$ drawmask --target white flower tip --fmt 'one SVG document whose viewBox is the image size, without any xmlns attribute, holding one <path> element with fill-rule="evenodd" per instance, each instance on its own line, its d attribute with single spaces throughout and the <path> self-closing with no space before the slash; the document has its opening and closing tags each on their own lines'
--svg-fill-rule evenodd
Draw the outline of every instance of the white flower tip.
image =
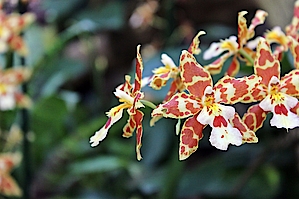
<svg viewBox="0 0 299 199">
<path fill-rule="evenodd" d="M 103 128 L 96 132 L 95 133 L 91 138 L 90 136 L 90 139 L 91 147 L 95 147 L 95 146 L 99 145 L 100 142 L 106 137 L 107 133 L 107 129 L 104 129 L 104 126 Z"/>
<path fill-rule="evenodd" d="M 176 66 L 171 57 L 170 57 L 166 54 L 163 53 L 161 56 L 161 62 L 166 66 L 167 65 L 171 67 L 176 67 Z"/>
</svg>

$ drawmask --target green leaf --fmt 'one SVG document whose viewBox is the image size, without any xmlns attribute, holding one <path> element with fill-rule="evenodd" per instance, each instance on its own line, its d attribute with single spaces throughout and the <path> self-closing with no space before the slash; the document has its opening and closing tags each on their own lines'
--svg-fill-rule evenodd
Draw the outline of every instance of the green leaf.
<svg viewBox="0 0 299 199">
<path fill-rule="evenodd" d="M 86 159 L 82 161 L 74 163 L 70 166 L 70 168 L 71 172 L 77 175 L 80 174 L 96 173 L 101 172 L 106 172 L 115 170 L 123 168 L 129 163 L 125 160 L 116 156 L 101 156 L 99 157 L 95 157 L 90 159 Z"/>
</svg>

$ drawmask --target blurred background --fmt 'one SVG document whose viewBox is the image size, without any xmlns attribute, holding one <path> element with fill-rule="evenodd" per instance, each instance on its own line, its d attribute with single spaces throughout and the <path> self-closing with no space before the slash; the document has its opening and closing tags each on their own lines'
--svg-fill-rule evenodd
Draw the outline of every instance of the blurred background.
<svg viewBox="0 0 299 199">
<path fill-rule="evenodd" d="M 28 86 L 28 94 L 32 97 L 33 105 L 29 112 L 28 122 L 30 131 L 29 137 L 30 141 L 23 158 L 23 164 L 13 173 L 17 180 L 25 189 L 25 198 L 38 199 L 46 198 L 131 199 L 223 199 L 227 198 L 260 199 L 299 198 L 299 160 L 298 129 L 286 131 L 270 127 L 268 118 L 263 128 L 256 133 L 259 140 L 259 144 L 246 144 L 239 147 L 231 146 L 227 152 L 220 151 L 211 146 L 208 140 L 210 129 L 206 127 L 204 139 L 200 141 L 198 150 L 185 161 L 178 161 L 178 152 L 179 136 L 175 135 L 175 119 L 162 119 L 153 127 L 149 126 L 151 108 L 145 108 L 144 130 L 142 151 L 143 159 L 139 163 L 136 159 L 135 148 L 135 137 L 128 139 L 122 137 L 122 129 L 127 119 L 127 115 L 110 129 L 108 136 L 98 147 L 90 148 L 89 137 L 106 123 L 107 118 L 105 112 L 118 103 L 113 93 L 116 86 L 124 82 L 124 74 L 133 74 L 137 44 L 142 44 L 141 51 L 144 63 L 144 76 L 150 76 L 152 70 L 163 65 L 160 61 L 161 53 L 168 53 L 177 65 L 182 48 L 186 49 L 199 30 L 204 30 L 207 34 L 201 37 L 200 48 L 204 51 L 210 43 L 237 34 L 237 17 L 239 11 L 248 10 L 246 17 L 250 22 L 257 9 L 262 9 L 270 13 L 264 25 L 257 27 L 256 35 L 262 35 L 265 30 L 278 26 L 285 27 L 292 20 L 294 0 L 265 0 L 261 1 L 217 0 L 72 0 L 30 0 L 28 4 L 28 11 L 35 13 L 38 20 L 23 33 L 30 52 L 25 64 L 34 71 Z M 146 97 L 158 105 L 167 91 L 167 87 L 159 92 L 145 87 Z M 5 121 L 0 124 L 5 128 L 11 125 L 11 111 L 4 114 Z M 242 115 L 248 106 L 237 104 L 236 108 Z M 195 57 L 201 65 L 209 62 L 202 60 L 202 53 Z M 244 69 L 243 74 L 252 72 L 251 69 Z M 287 58 L 282 65 L 288 67 Z M 15 1 L 8 1 L 12 7 Z"/>
</svg>

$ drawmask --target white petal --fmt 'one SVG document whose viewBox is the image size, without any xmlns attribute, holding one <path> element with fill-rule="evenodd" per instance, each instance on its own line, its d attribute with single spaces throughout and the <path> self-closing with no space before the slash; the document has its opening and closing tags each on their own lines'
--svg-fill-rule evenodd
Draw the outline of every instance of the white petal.
<svg viewBox="0 0 299 199">
<path fill-rule="evenodd" d="M 273 111 L 273 107 L 274 107 L 272 103 L 271 102 L 270 95 L 267 95 L 259 104 L 260 108 L 264 110 L 265 111 Z"/>
<path fill-rule="evenodd" d="M 198 115 L 196 119 L 197 119 L 198 122 L 204 125 L 209 124 L 211 124 L 213 120 L 214 117 L 210 115 L 209 114 L 207 110 L 207 109 L 206 105 Z"/>
<path fill-rule="evenodd" d="M 299 116 L 288 110 L 288 115 L 286 116 L 282 114 L 273 114 L 273 116 L 271 120 L 270 121 L 271 126 L 276 126 L 277 128 L 281 128 L 292 129 L 296 127 L 299 127 Z"/>
<path fill-rule="evenodd" d="M 13 93 L 7 93 L 4 95 L 0 95 L 0 110 L 11 110 L 15 108 L 16 107 L 16 103 Z"/>
<path fill-rule="evenodd" d="M 235 113 L 235 108 L 231 106 L 227 106 L 219 104 L 218 106 L 219 106 L 222 111 L 221 114 L 224 118 L 228 120 L 229 119 L 233 118 Z"/>
<path fill-rule="evenodd" d="M 120 109 L 115 115 L 110 117 L 106 123 L 101 129 L 96 132 L 95 133 L 91 138 L 90 136 L 90 142 L 92 147 L 97 146 L 107 135 L 109 128 L 116 122 L 121 119 L 123 113 L 123 109 Z"/>
<path fill-rule="evenodd" d="M 229 123 L 228 126 L 226 128 L 220 127 L 222 128 L 213 128 L 210 136 L 209 140 L 212 146 L 214 146 L 218 149 L 223 150 L 227 150 L 229 144 L 234 144 L 232 145 L 240 146 L 242 143 L 242 136 L 239 130 L 235 128 L 233 128 Z"/>
<path fill-rule="evenodd" d="M 161 62 L 166 66 L 167 65 L 171 67 L 176 67 L 175 63 L 173 62 L 172 58 L 171 58 L 166 54 L 162 54 L 161 57 Z"/>
<path fill-rule="evenodd" d="M 217 48 L 221 47 L 220 46 L 220 43 L 218 42 L 214 42 L 212 43 L 211 43 L 210 47 L 204 52 L 203 57 L 204 60 L 208 60 L 214 57 L 219 55 L 221 52 L 218 51 L 217 53 Z"/>
<path fill-rule="evenodd" d="M 123 91 L 119 89 L 116 89 L 116 91 L 114 93 L 115 96 L 126 101 L 126 102 L 130 102 L 128 103 L 133 104 L 134 100 L 134 98 L 130 96 L 130 95 Z"/>
</svg>

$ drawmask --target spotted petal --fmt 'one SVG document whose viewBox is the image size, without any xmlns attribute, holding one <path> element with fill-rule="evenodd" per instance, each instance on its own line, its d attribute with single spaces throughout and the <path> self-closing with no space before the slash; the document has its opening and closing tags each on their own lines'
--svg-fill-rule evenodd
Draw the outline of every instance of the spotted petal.
<svg viewBox="0 0 299 199">
<path fill-rule="evenodd" d="M 133 93 L 136 93 L 134 92 L 140 91 L 141 87 L 142 73 L 143 69 L 143 65 L 142 58 L 140 53 L 140 49 L 141 45 L 138 45 L 137 48 L 136 66 L 135 77 L 135 81 Z"/>
<path fill-rule="evenodd" d="M 245 143 L 257 143 L 258 141 L 258 139 L 255 134 L 254 131 L 250 130 L 244 122 L 243 122 L 238 113 L 235 113 L 234 117 L 231 120 L 230 118 L 230 123 L 231 123 L 233 127 L 238 129 L 242 135 L 242 142 Z"/>
<path fill-rule="evenodd" d="M 249 129 L 255 132 L 256 131 L 260 128 L 262 127 L 267 115 L 267 111 L 265 111 L 257 104 L 248 108 L 247 112 L 243 115 L 242 119 L 246 125 Z"/>
<path fill-rule="evenodd" d="M 265 84 L 263 85 L 268 85 L 270 80 L 272 76 L 276 76 L 279 80 L 280 78 L 280 64 L 278 60 L 273 56 L 269 45 L 265 39 L 260 37 L 260 41 L 257 47 L 257 53 L 256 58 L 254 64 L 254 70 L 255 74 L 261 77 L 262 77 L 261 83 Z"/>
<path fill-rule="evenodd" d="M 213 62 L 203 67 L 212 75 L 215 75 L 220 73 L 222 69 L 224 63 L 231 55 L 230 53 L 226 53 L 224 54 Z"/>
<path fill-rule="evenodd" d="M 187 93 L 177 93 L 168 101 L 164 103 L 159 105 L 156 109 L 154 109 L 152 113 L 152 117 L 159 116 L 174 118 L 178 119 L 179 118 L 186 118 L 192 116 L 197 113 L 201 109 L 201 105 L 200 104 L 194 97 L 194 96 L 186 94 Z"/>
<path fill-rule="evenodd" d="M 186 120 L 182 128 L 180 136 L 179 156 L 179 159 L 182 160 L 186 159 L 193 153 L 197 150 L 199 140 L 201 140 L 203 136 L 202 131 L 205 126 L 198 122 L 196 118 L 197 117 L 196 115 L 193 117 L 191 117 Z"/>
<path fill-rule="evenodd" d="M 200 53 L 201 51 L 199 47 L 200 42 L 199 37 L 204 34 L 207 34 L 203 31 L 199 31 L 197 35 L 193 38 L 193 40 L 188 49 L 188 50 L 191 54 L 195 54 L 196 55 Z"/>
<path fill-rule="evenodd" d="M 183 82 L 186 87 L 187 90 L 193 95 L 199 98 L 203 96 L 204 91 L 207 86 L 211 86 L 212 84 L 212 79 L 209 72 L 200 65 L 192 54 L 185 50 L 183 50 L 180 59 L 181 73 L 181 77 Z"/>
<path fill-rule="evenodd" d="M 294 62 L 295 68 L 299 69 L 299 45 L 298 41 L 297 41 L 293 38 L 289 36 L 288 39 L 289 37 L 290 43 L 290 49 L 294 59 Z"/>
<path fill-rule="evenodd" d="M 10 196 L 21 196 L 22 192 L 22 191 L 16 182 L 11 176 L 10 174 L 11 170 L 19 164 L 21 160 L 21 155 L 18 153 L 4 153 L 0 155 L 0 193 L 1 195 Z"/>
<path fill-rule="evenodd" d="M 216 97 L 218 102 L 221 102 L 227 104 L 234 104 L 238 102 L 244 102 L 249 103 L 255 101 L 255 100 L 252 96 L 252 92 L 254 88 L 255 88 L 259 85 L 260 81 L 261 78 L 255 75 L 250 75 L 252 76 L 246 77 L 236 78 L 228 76 L 225 76 L 218 81 L 215 85 L 214 88 L 216 91 L 216 95 L 218 95 L 218 97 Z"/>
<path fill-rule="evenodd" d="M 281 85 L 279 90 L 287 94 L 295 97 L 299 97 L 299 68 L 291 71 L 283 77 L 281 78 L 280 85 Z"/>
<path fill-rule="evenodd" d="M 268 13 L 262 10 L 257 10 L 254 17 L 251 21 L 251 23 L 248 29 L 248 32 L 247 39 L 252 39 L 250 38 L 254 37 L 254 29 L 257 28 L 255 27 L 264 23 L 265 19 L 268 15 Z"/>
<path fill-rule="evenodd" d="M 225 73 L 226 74 L 230 76 L 234 76 L 238 74 L 236 73 L 238 73 L 240 68 L 240 64 L 237 58 L 237 56 L 234 56 L 230 65 Z"/>
<path fill-rule="evenodd" d="M 290 24 L 286 27 L 286 31 L 287 35 L 291 36 L 292 37 L 296 40 L 298 41 L 299 37 L 298 33 L 299 23 L 299 1 L 297 0 L 294 5 L 294 12 L 293 17 L 291 23 L 292 24 Z"/>
</svg>

